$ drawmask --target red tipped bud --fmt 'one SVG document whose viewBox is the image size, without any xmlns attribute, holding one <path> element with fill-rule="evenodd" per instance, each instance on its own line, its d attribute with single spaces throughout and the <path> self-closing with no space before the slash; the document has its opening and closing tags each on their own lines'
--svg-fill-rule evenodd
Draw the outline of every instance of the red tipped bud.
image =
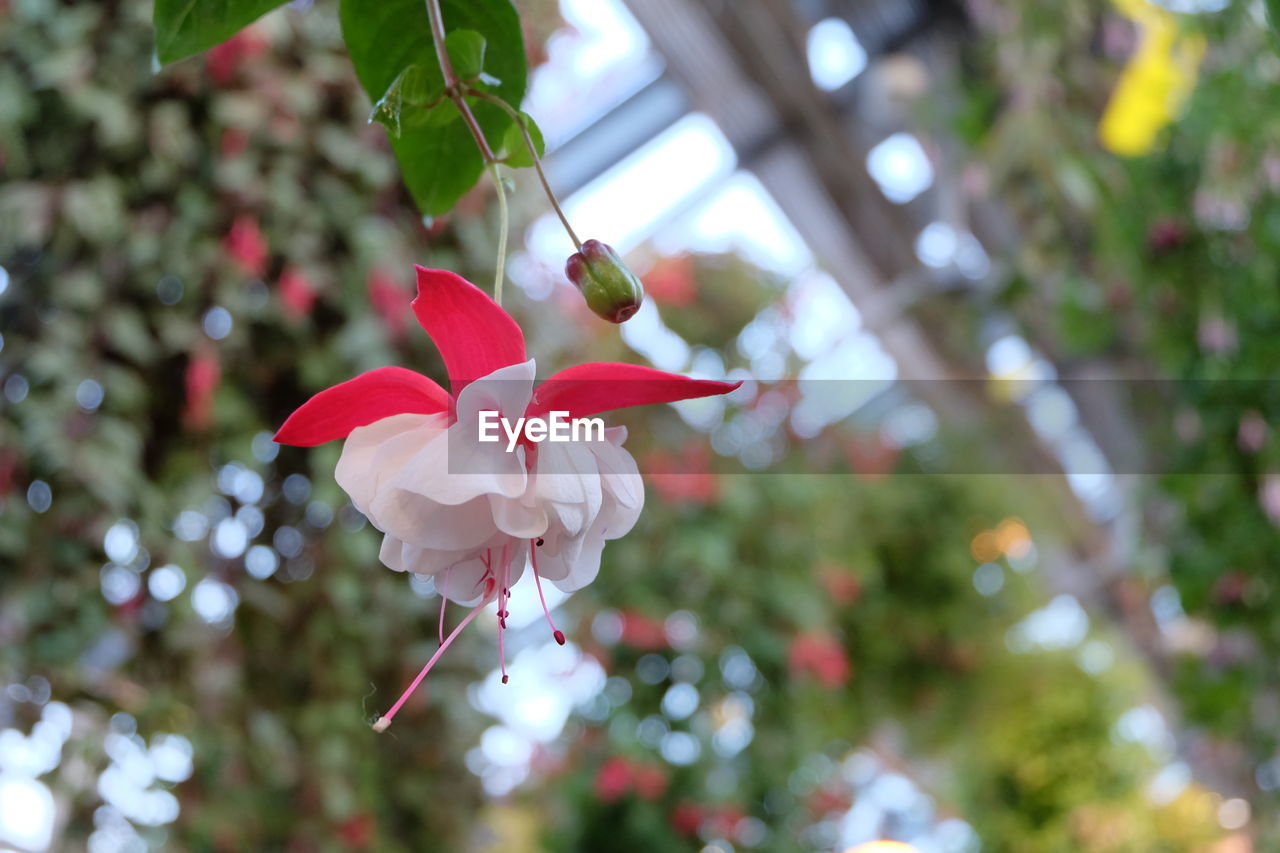
<svg viewBox="0 0 1280 853">
<path fill-rule="evenodd" d="M 566 263 L 566 275 L 582 292 L 589 308 L 600 317 L 614 323 L 623 323 L 636 313 L 643 301 L 644 292 L 641 282 L 627 267 L 613 248 L 597 240 L 588 240 L 582 244 L 581 251 L 572 255 Z"/>
</svg>

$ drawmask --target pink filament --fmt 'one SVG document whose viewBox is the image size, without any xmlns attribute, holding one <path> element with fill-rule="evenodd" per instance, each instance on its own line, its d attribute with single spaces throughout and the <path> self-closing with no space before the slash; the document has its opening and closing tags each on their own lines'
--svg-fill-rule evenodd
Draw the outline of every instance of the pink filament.
<svg viewBox="0 0 1280 853">
<path fill-rule="evenodd" d="M 532 542 L 531 551 L 531 559 L 533 572 L 536 586 L 544 614 L 553 632 L 553 636 L 557 643 L 561 645 L 565 645 L 565 637 L 563 633 L 556 628 L 548 609 L 540 582 L 540 577 L 538 571 L 536 557 L 538 540 Z"/>
<path fill-rule="evenodd" d="M 509 594 L 509 544 L 504 544 L 500 559 L 502 564 L 501 571 L 500 589 L 498 595 L 498 617 L 499 621 L 498 640 L 502 684 L 508 683 L 508 676 L 505 669 L 505 656 L 504 639 L 507 612 L 506 607 Z"/>
<path fill-rule="evenodd" d="M 374 725 L 375 731 L 384 731 L 390 724 L 396 714 L 450 645 L 462 631 L 488 603 L 489 595 L 484 600 L 472 609 L 464 619 L 454 629 L 443 642 L 417 676 L 406 689 L 388 712 L 377 720 Z"/>
</svg>

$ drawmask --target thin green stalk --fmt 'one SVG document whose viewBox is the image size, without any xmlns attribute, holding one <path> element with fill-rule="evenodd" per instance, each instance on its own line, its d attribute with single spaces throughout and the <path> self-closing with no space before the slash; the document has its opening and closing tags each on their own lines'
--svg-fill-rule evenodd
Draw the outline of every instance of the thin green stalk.
<svg viewBox="0 0 1280 853">
<path fill-rule="evenodd" d="M 491 163 L 496 159 L 475 117 L 460 90 L 460 82 L 453 68 L 447 52 L 445 28 L 438 0 L 425 0 L 433 42 L 446 88 L 446 93 L 458 109 L 486 164 Z"/>
<path fill-rule="evenodd" d="M 504 110 L 520 129 L 525 145 L 529 152 L 535 169 L 550 204 L 558 216 L 565 230 L 579 252 L 582 248 L 582 244 L 569 222 L 545 175 L 538 152 L 521 114 L 500 98 L 484 91 L 468 88 L 467 94 L 492 103 Z"/>
<path fill-rule="evenodd" d="M 500 217 L 500 225 L 498 251 L 494 287 L 494 300 L 500 306 L 502 302 L 503 287 L 505 275 L 505 259 L 507 247 L 509 224 L 509 215 L 505 192 L 498 169 L 498 163 L 489 163 L 488 170 L 494 183 L 497 194 Z"/>
</svg>

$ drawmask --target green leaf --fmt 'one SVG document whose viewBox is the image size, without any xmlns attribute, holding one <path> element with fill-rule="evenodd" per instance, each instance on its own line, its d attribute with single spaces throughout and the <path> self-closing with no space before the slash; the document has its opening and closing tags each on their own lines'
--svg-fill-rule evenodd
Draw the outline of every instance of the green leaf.
<svg viewBox="0 0 1280 853">
<path fill-rule="evenodd" d="M 405 104 L 411 106 L 427 106 L 436 104 L 443 98 L 445 85 L 442 74 L 437 63 L 418 63 L 409 67 L 396 79 L 401 82 Z"/>
<path fill-rule="evenodd" d="M 382 124 L 394 140 L 400 136 L 403 122 L 413 125 L 431 124 L 442 125 L 460 115 L 453 105 L 445 102 L 443 77 L 437 65 L 426 65 L 419 63 L 410 66 L 402 71 L 383 95 L 375 104 L 370 115 L 370 121 Z"/>
<path fill-rule="evenodd" d="M 1266 0 L 1265 4 L 1266 8 L 1266 15 L 1273 34 L 1280 40 L 1280 0 Z"/>
<path fill-rule="evenodd" d="M 449 117 L 458 113 L 452 104 L 441 104 L 424 117 L 406 105 L 401 84 L 400 135 L 391 139 L 407 185 L 423 214 L 434 217 L 448 211 L 482 176 L 484 161 L 464 122 Z M 342 0 L 340 10 L 342 30 L 361 84 L 374 102 L 381 100 L 404 71 L 417 63 L 428 67 L 435 58 L 426 9 L 421 0 Z M 509 0 L 441 0 L 442 14 L 447 32 L 471 30 L 483 37 L 485 69 L 503 81 L 493 93 L 509 103 L 521 103 L 528 76 L 520 20 Z M 498 149 L 511 120 L 495 105 L 472 102 L 472 109 L 491 147 Z"/>
<path fill-rule="evenodd" d="M 157 57 L 162 64 L 168 64 L 193 55 L 223 42 L 267 12 L 283 4 L 286 0 L 155 0 L 153 19 Z"/>
<path fill-rule="evenodd" d="M 532 167 L 533 159 L 519 127 L 514 121 L 505 133 L 503 146 L 506 152 L 505 162 L 509 166 L 515 168 Z M 520 115 L 540 158 L 545 154 L 545 145 L 542 133 L 536 123 L 528 114 L 521 111 Z"/>
<path fill-rule="evenodd" d="M 479 76 L 483 71 L 486 42 L 482 35 L 472 30 L 455 30 L 446 34 L 446 49 L 455 73 L 465 81 Z"/>
</svg>

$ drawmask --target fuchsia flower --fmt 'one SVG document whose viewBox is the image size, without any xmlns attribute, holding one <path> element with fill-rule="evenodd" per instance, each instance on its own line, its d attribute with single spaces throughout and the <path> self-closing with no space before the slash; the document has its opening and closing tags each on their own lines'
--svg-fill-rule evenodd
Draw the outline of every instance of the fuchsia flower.
<svg viewBox="0 0 1280 853">
<path fill-rule="evenodd" d="M 274 438 L 279 443 L 306 447 L 345 438 L 335 478 L 373 525 L 385 534 L 380 559 L 391 569 L 433 576 L 444 598 L 473 608 L 446 640 L 441 606 L 441 647 L 375 729 L 381 732 L 459 632 L 490 602 L 498 603 L 500 658 L 508 592 L 530 562 L 540 596 L 543 577 L 570 592 L 594 580 L 605 541 L 623 536 L 635 523 L 643 504 L 643 486 L 633 458 L 622 448 L 625 428 L 607 429 L 593 441 L 590 432 L 567 441 L 541 441 L 527 422 L 566 413 L 569 419 L 586 418 L 612 409 L 728 393 L 737 384 L 696 380 L 631 364 L 593 363 L 567 368 L 534 389 L 534 361 L 526 357 L 523 335 L 514 320 L 481 290 L 453 273 L 417 267 L 418 295 L 411 306 L 421 326 L 438 346 L 449 375 L 451 394 L 423 375 L 400 367 L 380 368 L 318 393 L 290 416 Z M 483 424 L 495 416 L 516 427 L 510 441 L 481 442 Z M 565 640 L 546 614 L 557 642 Z"/>
</svg>

